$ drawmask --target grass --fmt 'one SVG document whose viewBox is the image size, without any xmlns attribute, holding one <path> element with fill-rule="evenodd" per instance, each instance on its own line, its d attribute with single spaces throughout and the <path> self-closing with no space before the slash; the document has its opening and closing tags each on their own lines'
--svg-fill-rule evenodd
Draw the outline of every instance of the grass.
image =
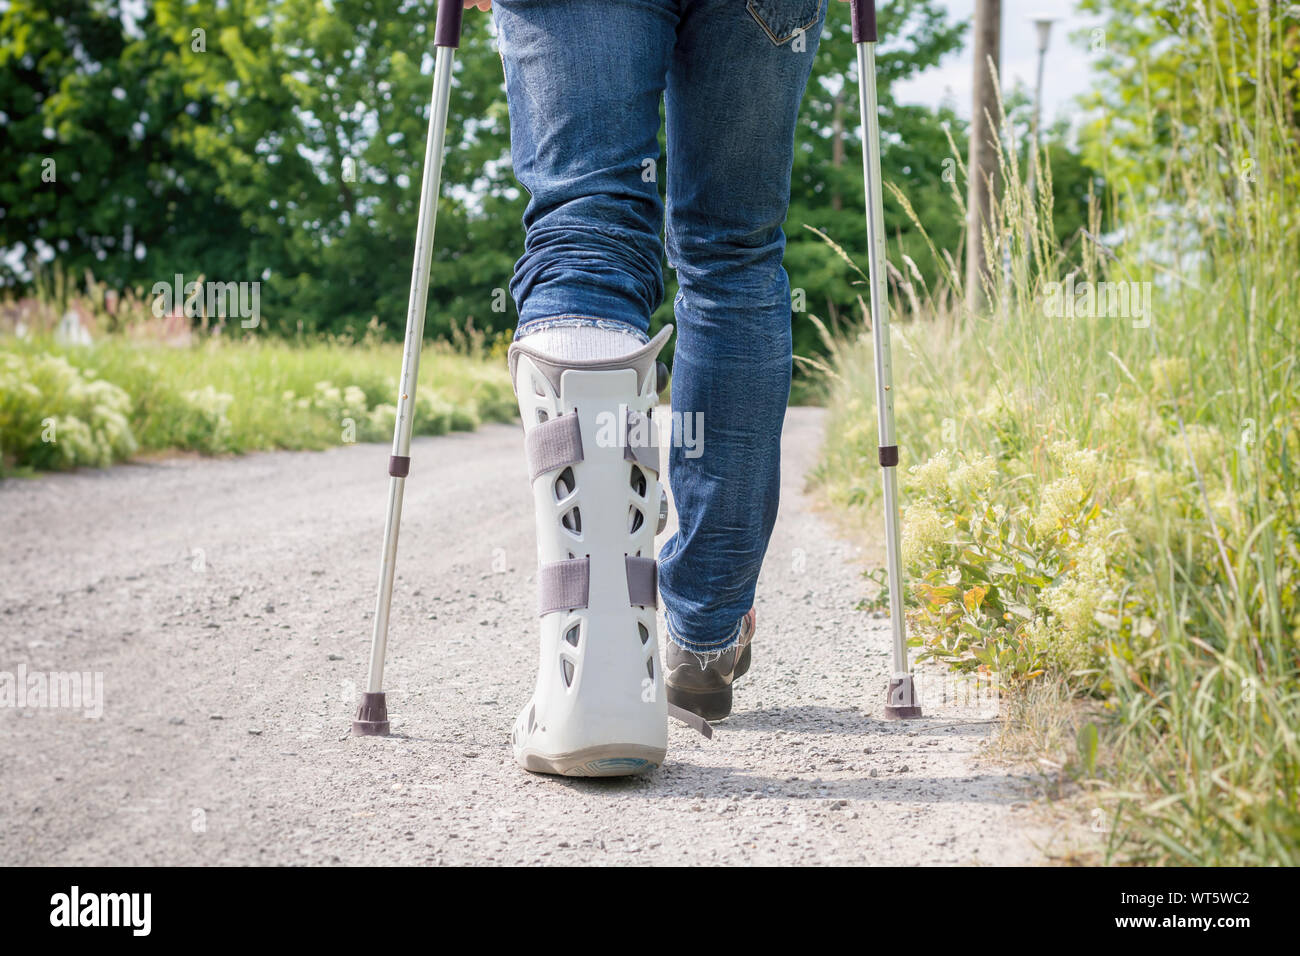
<svg viewBox="0 0 1300 956">
<path fill-rule="evenodd" d="M 1219 48 L 1187 71 L 1202 111 L 1187 141 L 1175 143 L 1164 180 L 1139 197 L 1114 184 L 1110 220 L 1123 226 L 1102 239 L 1099 203 L 1081 247 L 1070 257 L 1050 243 L 1051 170 L 1042 175 L 1040 195 L 1028 196 L 1013 152 L 1004 155 L 995 234 L 1010 242 L 1010 279 L 989 284 L 989 310 L 971 315 L 961 305 L 961 277 L 954 268 L 943 291 L 923 290 L 901 269 L 891 292 L 896 304 L 913 303 L 914 320 L 893 325 L 898 431 L 904 454 L 904 547 L 910 632 L 919 657 L 995 676 L 1044 723 L 1035 745 L 1067 755 L 1071 776 L 1085 788 L 1094 819 L 1104 816 L 1108 860 L 1148 864 L 1249 865 L 1300 863 L 1300 490 L 1300 386 L 1296 342 L 1300 308 L 1294 289 L 1300 234 L 1294 197 L 1300 171 L 1290 107 L 1279 100 L 1266 30 L 1238 50 L 1262 80 L 1250 106 L 1239 106 L 1228 92 Z M 832 504 L 860 512 L 876 507 L 874 395 L 870 334 L 828 335 L 830 438 L 814 479 Z M 1071 277 L 1076 284 L 1149 282 L 1154 306 L 1150 313 L 1060 315 L 1052 298 Z M 1087 701 L 1081 723 L 1044 718 L 1042 701 Z M 1254 179 L 1237 175 L 1248 155 Z M 1061 747 L 1067 726 L 1076 745 Z"/>
<path fill-rule="evenodd" d="M 214 336 L 181 348 L 111 335 L 89 345 L 63 345 L 44 335 L 29 339 L 0 337 L 0 474 L 82 466 L 103 466 L 138 454 L 184 451 L 218 454 L 277 449 L 316 449 L 357 441 L 389 441 L 393 435 L 401 345 L 376 342 L 325 341 L 302 343 L 256 338 L 234 341 Z M 504 362 L 481 347 L 457 350 L 443 343 L 425 345 L 417 394 L 416 435 L 474 429 L 481 421 L 511 421 L 517 414 Z"/>
</svg>

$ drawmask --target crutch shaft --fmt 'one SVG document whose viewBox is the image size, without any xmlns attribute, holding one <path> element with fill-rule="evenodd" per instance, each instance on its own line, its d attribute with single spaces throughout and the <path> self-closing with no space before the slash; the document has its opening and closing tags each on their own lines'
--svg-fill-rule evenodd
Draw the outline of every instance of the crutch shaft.
<svg viewBox="0 0 1300 956">
<path fill-rule="evenodd" d="M 367 690 L 372 693 L 381 691 L 404 486 L 409 469 L 409 453 L 414 421 L 415 403 L 425 319 L 431 258 L 434 240 L 451 78 L 455 53 L 453 47 L 438 47 L 435 61 L 431 119 L 426 146 L 414 259 L 395 427 L 389 470 L 390 482 Z"/>
<path fill-rule="evenodd" d="M 877 32 L 875 0 L 851 0 L 852 31 L 857 55 L 860 107 L 863 130 L 863 161 L 868 261 L 869 295 L 877 397 L 879 462 L 881 466 L 892 643 L 892 674 L 887 694 L 886 715 L 892 717 L 920 717 L 908 668 L 896 468 L 899 460 L 895 428 L 890 332 L 886 286 L 883 204 L 875 56 Z"/>
<path fill-rule="evenodd" d="M 415 404 L 442 169 L 455 51 L 459 43 L 463 9 L 459 0 L 440 0 L 435 30 L 436 53 L 430 116 L 422 174 L 415 246 L 394 435 L 388 469 L 390 477 L 380 569 L 366 689 L 352 731 L 364 735 L 387 734 L 389 725 L 382 686 L 405 481 L 410 469 L 410 447 L 415 415 Z"/>
<path fill-rule="evenodd" d="M 883 199 L 879 151 L 878 109 L 875 85 L 874 42 L 858 43 L 859 89 L 864 128 L 864 179 L 868 210 L 867 217 L 869 295 L 877 392 L 878 442 L 883 481 L 891 613 L 898 623 L 894 627 L 893 668 L 895 673 L 907 673 L 901 600 L 897 511 L 896 446 L 889 315 L 884 293 L 887 281 L 885 274 L 885 242 L 883 220 Z"/>
</svg>

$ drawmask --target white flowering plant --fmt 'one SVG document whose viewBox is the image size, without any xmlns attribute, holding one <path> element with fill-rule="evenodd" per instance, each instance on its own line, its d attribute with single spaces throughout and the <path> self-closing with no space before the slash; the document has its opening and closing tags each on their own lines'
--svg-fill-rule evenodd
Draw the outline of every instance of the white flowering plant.
<svg viewBox="0 0 1300 956">
<path fill-rule="evenodd" d="M 81 466 L 104 466 L 131 456 L 138 447 L 130 422 L 131 399 L 123 389 L 97 378 L 92 370 L 81 371 L 59 355 L 0 352 L 0 464 L 38 469 L 57 469 Z"/>
</svg>

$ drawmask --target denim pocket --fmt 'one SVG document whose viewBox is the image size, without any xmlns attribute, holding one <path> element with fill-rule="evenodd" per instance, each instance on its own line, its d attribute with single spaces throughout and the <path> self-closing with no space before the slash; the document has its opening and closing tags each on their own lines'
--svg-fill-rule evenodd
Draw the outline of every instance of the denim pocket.
<svg viewBox="0 0 1300 956">
<path fill-rule="evenodd" d="M 774 44 L 783 45 L 799 34 L 812 29 L 817 25 L 823 0 L 747 0 L 746 7 L 751 16 L 763 29 Z"/>
</svg>

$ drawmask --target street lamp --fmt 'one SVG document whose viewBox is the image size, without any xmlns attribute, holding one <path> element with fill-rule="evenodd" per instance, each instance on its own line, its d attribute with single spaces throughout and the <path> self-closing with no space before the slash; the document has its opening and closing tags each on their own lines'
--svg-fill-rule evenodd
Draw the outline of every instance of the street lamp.
<svg viewBox="0 0 1300 956">
<path fill-rule="evenodd" d="M 1038 51 L 1040 55 L 1045 54 L 1048 48 L 1051 26 L 1055 22 L 1055 18 L 1045 17 L 1039 17 L 1034 19 L 1035 26 L 1037 31 L 1038 41 Z"/>
</svg>

